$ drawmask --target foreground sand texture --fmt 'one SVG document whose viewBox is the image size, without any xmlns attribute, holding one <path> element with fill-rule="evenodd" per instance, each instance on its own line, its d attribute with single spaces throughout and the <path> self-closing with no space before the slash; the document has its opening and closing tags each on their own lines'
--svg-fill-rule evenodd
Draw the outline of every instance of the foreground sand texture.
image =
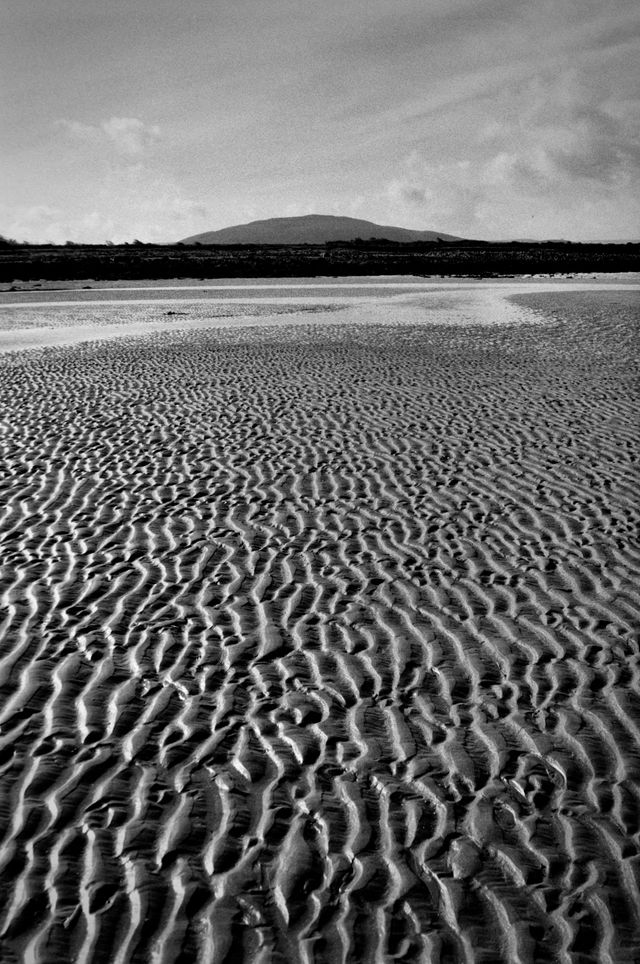
<svg viewBox="0 0 640 964">
<path fill-rule="evenodd" d="M 337 312 L 298 324 L 174 332 L 2 355 L 0 359 L 1 542 L 0 683 L 0 959 L 4 962 L 386 962 L 630 962 L 640 959 L 640 705 L 637 376 L 637 293 L 546 292 L 514 298 L 524 322 L 500 327 L 354 324 Z"/>
</svg>

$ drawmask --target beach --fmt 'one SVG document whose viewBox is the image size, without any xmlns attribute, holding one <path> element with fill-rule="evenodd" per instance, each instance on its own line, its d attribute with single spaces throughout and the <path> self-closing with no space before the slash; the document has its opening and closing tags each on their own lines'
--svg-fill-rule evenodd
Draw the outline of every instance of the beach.
<svg viewBox="0 0 640 964">
<path fill-rule="evenodd" d="M 0 958 L 7 962 L 380 962 L 631 964 L 640 958 L 640 564 L 638 482 L 638 282 L 518 280 L 507 283 L 305 284 L 168 290 L 170 286 L 0 293 L 0 566 Z"/>
</svg>

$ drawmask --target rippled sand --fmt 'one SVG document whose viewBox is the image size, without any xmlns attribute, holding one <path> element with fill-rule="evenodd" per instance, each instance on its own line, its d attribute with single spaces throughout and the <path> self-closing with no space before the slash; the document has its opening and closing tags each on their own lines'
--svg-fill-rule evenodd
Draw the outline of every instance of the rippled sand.
<svg viewBox="0 0 640 964">
<path fill-rule="evenodd" d="M 630 962 L 640 959 L 640 727 L 637 361 L 638 292 L 609 291 L 539 291 L 433 305 L 427 295 L 401 295 L 395 316 L 388 305 L 336 305 L 330 313 L 270 308 L 259 318 L 193 315 L 180 330 L 147 329 L 114 339 L 0 356 L 2 609 L 0 613 L 0 959 L 4 962 L 429 962 Z"/>
</svg>

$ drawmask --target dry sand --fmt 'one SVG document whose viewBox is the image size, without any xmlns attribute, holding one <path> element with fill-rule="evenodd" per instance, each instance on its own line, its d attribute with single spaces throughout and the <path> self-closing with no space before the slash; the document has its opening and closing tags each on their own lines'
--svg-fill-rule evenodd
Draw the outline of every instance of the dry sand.
<svg viewBox="0 0 640 964">
<path fill-rule="evenodd" d="M 403 294 L 391 305 L 365 302 L 311 314 L 289 304 L 221 317 L 211 305 L 168 323 L 146 304 L 128 327 L 80 315 L 4 316 L 5 348 L 86 325 L 81 344 L 6 353 L 0 357 L 2 590 L 0 670 L 0 959 L 4 962 L 389 962 L 630 962 L 640 959 L 640 706 L 637 369 L 637 290 L 547 290 L 524 287 L 479 299 L 457 290 L 434 310 L 437 293 Z"/>
</svg>

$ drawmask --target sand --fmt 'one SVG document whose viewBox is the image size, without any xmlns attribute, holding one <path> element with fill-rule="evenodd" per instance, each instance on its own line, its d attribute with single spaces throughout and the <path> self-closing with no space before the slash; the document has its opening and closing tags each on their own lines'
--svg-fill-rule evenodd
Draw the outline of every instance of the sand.
<svg viewBox="0 0 640 964">
<path fill-rule="evenodd" d="M 637 368 L 638 291 L 620 286 L 548 289 L 521 287 L 413 291 L 346 304 L 334 295 L 316 310 L 294 299 L 252 308 L 189 304 L 186 316 L 165 316 L 166 305 L 0 308 L 5 351 L 0 358 L 1 561 L 0 660 L 0 959 L 4 962 L 452 962 L 630 962 L 640 959 L 640 703 Z"/>
</svg>

